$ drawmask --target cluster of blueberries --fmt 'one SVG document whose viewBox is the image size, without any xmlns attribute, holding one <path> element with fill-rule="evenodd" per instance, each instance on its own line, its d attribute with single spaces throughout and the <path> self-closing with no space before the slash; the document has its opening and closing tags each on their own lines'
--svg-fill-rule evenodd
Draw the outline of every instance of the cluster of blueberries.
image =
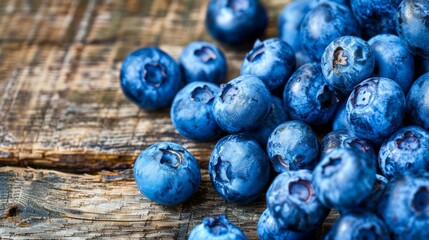
<svg viewBox="0 0 429 240">
<path fill-rule="evenodd" d="M 171 106 L 170 115 L 173 124 L 180 134 L 195 141 L 211 141 L 221 138 L 213 149 L 208 166 L 210 178 L 217 193 L 229 203 L 244 204 L 253 201 L 269 186 L 266 196 L 267 208 L 258 221 L 258 234 L 261 239 L 314 239 L 315 231 L 334 208 L 342 214 L 324 239 L 429 239 L 429 72 L 429 26 L 429 0 L 296 0 L 287 5 L 278 17 L 279 37 L 262 41 L 255 39 L 263 33 L 268 21 L 266 10 L 258 0 L 210 0 L 206 16 L 206 25 L 209 32 L 217 41 L 234 47 L 256 41 L 242 63 L 240 76 L 226 83 L 227 63 L 225 56 L 217 46 L 206 42 L 193 42 L 186 46 L 180 56 L 178 63 L 166 53 L 155 47 L 141 48 L 129 54 L 124 60 L 120 75 L 121 88 L 126 96 L 143 109 L 155 110 Z M 172 142 L 162 142 L 153 145 L 141 153 L 134 164 L 134 175 L 139 190 L 148 198 L 160 204 L 172 205 L 184 202 L 195 193 L 201 181 L 201 173 L 196 159 L 180 145 Z M 189 239 L 246 239 L 245 235 L 224 216 L 207 217 L 191 233 Z M 270 174 L 273 170 L 278 174 L 270 184 Z"/>
</svg>

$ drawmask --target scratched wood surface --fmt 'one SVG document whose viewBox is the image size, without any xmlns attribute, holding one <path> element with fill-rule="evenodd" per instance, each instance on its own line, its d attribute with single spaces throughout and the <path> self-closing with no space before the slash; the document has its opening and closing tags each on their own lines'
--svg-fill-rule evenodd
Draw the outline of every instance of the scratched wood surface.
<svg viewBox="0 0 429 240">
<path fill-rule="evenodd" d="M 186 239 L 190 231 L 206 215 L 226 213 L 232 221 L 242 228 L 250 239 L 256 239 L 256 222 L 265 207 L 264 195 L 255 203 L 243 206 L 226 204 L 213 190 L 206 170 L 209 157 L 215 142 L 197 143 L 180 136 L 174 129 L 169 118 L 168 110 L 149 113 L 141 110 L 126 99 L 119 88 L 118 76 L 122 60 L 127 53 L 139 47 L 151 45 L 158 46 L 176 58 L 187 43 L 194 40 L 213 41 L 204 28 L 204 16 L 208 1 L 178 0 L 0 0 L 0 214 L 0 238 L 26 239 L 31 238 L 60 238 L 66 236 L 80 238 L 101 238 L 105 237 Z M 130 170 L 137 155 L 145 148 L 158 141 L 174 141 L 181 144 L 196 156 L 202 169 L 203 183 L 196 196 L 186 203 L 175 207 L 162 207 L 148 201 L 137 192 Z M 289 0 L 264 0 L 265 4 L 269 10 L 270 22 L 264 38 L 276 36 L 276 17 Z M 223 48 L 229 62 L 229 80 L 237 75 L 246 51 Z M 325 232 L 337 215 L 331 215 L 320 231 Z"/>
</svg>

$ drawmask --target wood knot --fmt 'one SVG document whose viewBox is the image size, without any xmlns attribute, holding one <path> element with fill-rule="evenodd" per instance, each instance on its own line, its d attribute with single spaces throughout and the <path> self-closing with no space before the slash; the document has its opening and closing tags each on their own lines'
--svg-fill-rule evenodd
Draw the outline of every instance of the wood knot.
<svg viewBox="0 0 429 240">
<path fill-rule="evenodd" d="M 19 206 L 15 205 L 10 207 L 5 211 L 4 216 L 4 218 L 9 218 L 14 217 L 20 214 L 21 212 L 21 210 L 17 207 Z"/>
</svg>

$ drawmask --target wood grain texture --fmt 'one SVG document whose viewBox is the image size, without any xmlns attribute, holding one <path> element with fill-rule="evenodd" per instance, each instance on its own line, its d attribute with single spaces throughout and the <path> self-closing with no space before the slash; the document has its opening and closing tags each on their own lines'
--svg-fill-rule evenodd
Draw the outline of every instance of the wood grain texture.
<svg viewBox="0 0 429 240">
<path fill-rule="evenodd" d="M 158 141 L 175 141 L 182 144 L 199 158 L 207 160 L 214 143 L 201 144 L 182 138 L 174 129 L 170 121 L 168 110 L 153 112 L 142 111 L 123 96 L 119 86 L 119 71 L 123 58 L 131 51 L 141 46 L 156 45 L 177 58 L 185 45 L 194 40 L 213 41 L 207 33 L 204 26 L 205 11 L 208 1 L 176 0 L 141 1 L 137 0 L 76 0 L 72 1 L 38 0 L 29 1 L 1 0 L 0 8 L 0 166 L 27 166 L 54 169 L 69 172 L 93 173 L 105 169 L 119 169 L 129 167 L 141 150 Z M 289 0 L 278 1 L 264 1 L 270 12 L 270 24 L 264 38 L 276 36 L 276 16 Z M 229 61 L 229 79 L 238 76 L 245 50 L 223 49 Z"/>
<path fill-rule="evenodd" d="M 216 194 L 207 176 L 207 171 L 203 169 L 203 175 L 202 184 L 197 193 L 186 203 L 172 207 L 160 206 L 149 201 L 138 192 L 130 171 L 118 172 L 107 172 L 97 175 L 81 175 L 67 174 L 50 170 L 40 170 L 6 167 L 2 167 L 0 171 L 0 232 L 1 238 L 26 239 L 30 238 L 55 239 L 68 237 L 77 238 L 95 239 L 104 238 L 140 238 L 187 239 L 190 232 L 206 215 L 226 214 L 231 221 L 243 230 L 250 239 L 257 239 L 256 226 L 259 217 L 266 207 L 263 195 L 254 203 L 246 205 L 239 205 L 227 204 Z M 325 232 L 331 226 L 337 214 L 331 214 L 325 222 L 324 227 L 318 231 Z"/>
</svg>

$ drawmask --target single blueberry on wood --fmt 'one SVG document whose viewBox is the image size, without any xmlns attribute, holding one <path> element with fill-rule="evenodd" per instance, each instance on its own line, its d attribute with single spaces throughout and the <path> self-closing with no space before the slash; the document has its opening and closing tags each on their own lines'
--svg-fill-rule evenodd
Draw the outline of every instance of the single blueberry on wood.
<svg viewBox="0 0 429 240">
<path fill-rule="evenodd" d="M 146 110 L 155 110 L 167 107 L 169 106 L 180 87 L 182 76 L 178 65 L 173 58 L 161 50 L 155 47 L 148 47 L 144 48 L 138 49 L 126 56 L 123 62 L 120 74 L 120 83 L 123 93 L 134 103 Z"/>
<path fill-rule="evenodd" d="M 138 188 L 142 194 L 151 200 L 164 205 L 173 205 L 181 203 L 187 200 L 196 192 L 201 181 L 201 176 L 200 169 L 196 160 L 192 154 L 178 144 L 170 142 L 162 142 L 152 145 L 141 153 L 134 164 L 134 177 Z"/>
</svg>

